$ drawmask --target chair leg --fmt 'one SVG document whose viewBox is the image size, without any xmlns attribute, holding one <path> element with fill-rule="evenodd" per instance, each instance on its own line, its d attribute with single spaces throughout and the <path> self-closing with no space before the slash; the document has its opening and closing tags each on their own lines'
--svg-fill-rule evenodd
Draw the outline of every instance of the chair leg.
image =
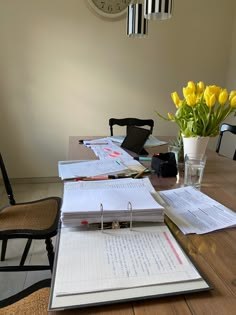
<svg viewBox="0 0 236 315">
<path fill-rule="evenodd" d="M 7 240 L 2 240 L 2 244 L 1 257 L 1 261 L 4 261 L 5 259 L 5 257 L 7 245 L 8 240 L 6 239 Z"/>
<path fill-rule="evenodd" d="M 219 135 L 216 147 L 216 153 L 219 153 L 220 148 L 221 144 L 221 142 L 223 134 L 224 133 L 220 132 L 220 135 Z"/>
<path fill-rule="evenodd" d="M 52 242 L 53 241 L 49 238 L 50 239 L 46 239 L 45 241 L 47 253 L 50 267 L 51 271 L 53 270 L 54 256 L 54 248 Z"/>
<path fill-rule="evenodd" d="M 110 126 L 110 135 L 113 136 L 113 128 L 114 127 Z"/>
<path fill-rule="evenodd" d="M 27 257 L 32 241 L 32 239 L 28 239 L 23 253 L 22 256 L 20 263 L 20 266 L 23 266 Z"/>
</svg>

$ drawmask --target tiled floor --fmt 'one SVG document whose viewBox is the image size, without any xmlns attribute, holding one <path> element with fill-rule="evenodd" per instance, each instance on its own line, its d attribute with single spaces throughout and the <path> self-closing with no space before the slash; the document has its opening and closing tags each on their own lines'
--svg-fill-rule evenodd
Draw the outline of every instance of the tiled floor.
<svg viewBox="0 0 236 315">
<path fill-rule="evenodd" d="M 9 296 L 19 291 L 37 281 L 42 279 L 51 277 L 51 272 L 48 270 L 44 271 L 16 272 L 0 272 L 0 300 Z M 43 198 L 49 196 L 62 196 L 62 183 L 41 183 L 39 184 L 17 184 L 13 185 L 13 189 L 16 201 L 19 202 L 28 201 Z M 26 241 L 24 240 L 16 239 L 14 240 L 9 240 L 8 243 L 5 262 L 0 262 L 0 266 L 18 264 L 20 260 Z M 32 242 L 30 251 L 25 264 L 48 264 L 48 261 L 44 241 L 36 240 Z M 0 184 L 0 207 L 7 204 L 7 197 L 3 186 Z M 56 237 L 53 237 L 53 243 L 55 244 Z M 0 242 L 0 251 L 1 249 L 1 240 Z"/>
</svg>

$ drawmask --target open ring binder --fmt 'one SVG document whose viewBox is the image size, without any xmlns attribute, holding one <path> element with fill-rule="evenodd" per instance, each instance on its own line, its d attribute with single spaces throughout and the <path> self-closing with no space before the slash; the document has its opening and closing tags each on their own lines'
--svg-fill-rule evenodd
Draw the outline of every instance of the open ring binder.
<svg viewBox="0 0 236 315">
<path fill-rule="evenodd" d="M 112 221 L 110 228 L 111 227 L 113 229 L 119 229 L 121 227 L 127 227 L 127 222 L 120 222 L 117 220 Z M 129 200 L 127 207 L 127 209 L 130 213 L 130 219 L 129 224 L 130 230 L 132 230 L 133 222 L 133 209 L 132 204 Z M 104 208 L 102 203 L 100 203 L 101 219 L 101 230 L 103 233 L 104 229 Z"/>
</svg>

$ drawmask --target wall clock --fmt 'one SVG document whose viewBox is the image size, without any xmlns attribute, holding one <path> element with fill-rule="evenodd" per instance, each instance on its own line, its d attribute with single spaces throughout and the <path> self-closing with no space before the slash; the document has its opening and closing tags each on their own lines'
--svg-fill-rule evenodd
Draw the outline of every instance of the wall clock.
<svg viewBox="0 0 236 315">
<path fill-rule="evenodd" d="M 127 0 L 87 0 L 90 7 L 93 11 L 95 13 L 101 17 L 109 19 L 119 19 L 124 17 L 126 12 L 127 12 L 127 8 L 131 1 Z"/>
</svg>

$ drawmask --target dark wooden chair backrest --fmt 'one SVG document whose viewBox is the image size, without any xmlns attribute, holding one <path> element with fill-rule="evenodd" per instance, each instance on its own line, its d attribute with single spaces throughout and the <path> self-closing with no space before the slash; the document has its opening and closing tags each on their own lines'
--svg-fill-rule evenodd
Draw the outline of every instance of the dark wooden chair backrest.
<svg viewBox="0 0 236 315">
<path fill-rule="evenodd" d="M 3 159 L 1 153 L 0 154 L 0 167 L 4 184 L 6 192 L 8 196 L 9 202 L 11 205 L 15 205 L 16 203 L 14 197 L 13 192 L 9 178 L 7 173 Z"/>
<path fill-rule="evenodd" d="M 139 126 L 137 127 L 145 126 L 149 126 L 150 128 L 150 133 L 152 133 L 153 132 L 154 122 L 152 119 L 147 119 L 129 118 L 123 118 L 119 119 L 115 118 L 111 118 L 109 119 L 110 133 L 112 137 L 113 135 L 113 126 L 116 125 L 123 126 L 127 126 L 127 129 L 128 129 L 129 126 Z M 126 131 L 127 134 L 127 130 Z"/>
<path fill-rule="evenodd" d="M 223 134 L 228 131 L 229 132 L 234 133 L 232 134 L 236 134 L 236 125 L 232 125 L 225 123 L 223 123 L 220 128 L 220 133 L 218 139 L 218 141 L 216 147 L 216 152 L 219 153 L 220 148 Z M 233 155 L 233 160 L 236 160 L 236 150 L 235 148 L 234 157 Z"/>
</svg>

